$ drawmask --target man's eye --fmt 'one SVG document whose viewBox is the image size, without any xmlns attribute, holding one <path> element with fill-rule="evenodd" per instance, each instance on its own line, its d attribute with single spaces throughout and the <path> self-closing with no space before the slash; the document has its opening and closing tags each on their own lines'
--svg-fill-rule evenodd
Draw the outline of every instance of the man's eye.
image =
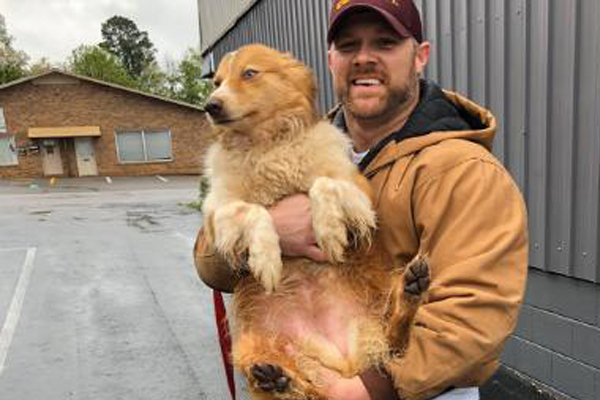
<svg viewBox="0 0 600 400">
<path fill-rule="evenodd" d="M 390 49 L 394 47 L 397 43 L 397 41 L 393 40 L 380 40 L 378 43 L 379 48 L 386 49 Z"/>
<path fill-rule="evenodd" d="M 353 42 L 339 42 L 341 43 L 337 43 L 335 46 L 338 51 L 344 52 L 348 52 L 353 50 L 354 48 L 355 47 Z"/>
<path fill-rule="evenodd" d="M 242 77 L 245 79 L 250 79 L 257 75 L 258 73 L 258 71 L 251 69 L 247 69 L 242 73 Z"/>
</svg>

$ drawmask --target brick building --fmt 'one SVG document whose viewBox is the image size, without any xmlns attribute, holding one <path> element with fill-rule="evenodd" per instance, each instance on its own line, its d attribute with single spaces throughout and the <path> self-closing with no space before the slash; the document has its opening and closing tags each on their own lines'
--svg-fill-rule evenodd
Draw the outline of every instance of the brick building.
<svg viewBox="0 0 600 400">
<path fill-rule="evenodd" d="M 203 111 L 196 106 L 144 93 L 120 86 L 55 70 L 48 73 L 11 82 L 0 86 L 0 177 L 25 178 L 47 176 L 112 176 L 166 174 L 199 174 L 202 154 L 206 144 L 207 122 Z"/>
</svg>

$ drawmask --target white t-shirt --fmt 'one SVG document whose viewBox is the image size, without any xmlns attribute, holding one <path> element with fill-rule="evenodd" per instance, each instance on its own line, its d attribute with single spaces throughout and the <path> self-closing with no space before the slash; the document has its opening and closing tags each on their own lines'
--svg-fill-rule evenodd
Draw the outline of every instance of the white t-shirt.
<svg viewBox="0 0 600 400">
<path fill-rule="evenodd" d="M 439 396 L 432 399 L 433 400 L 480 400 L 479 393 L 479 389 L 476 387 L 472 387 L 470 388 L 464 388 L 454 389 L 447 392 Z"/>
<path fill-rule="evenodd" d="M 358 165 L 367 154 L 370 151 L 368 150 L 362 152 L 358 152 L 358 154 L 352 147 L 351 152 L 351 154 L 353 161 L 355 165 Z"/>
</svg>

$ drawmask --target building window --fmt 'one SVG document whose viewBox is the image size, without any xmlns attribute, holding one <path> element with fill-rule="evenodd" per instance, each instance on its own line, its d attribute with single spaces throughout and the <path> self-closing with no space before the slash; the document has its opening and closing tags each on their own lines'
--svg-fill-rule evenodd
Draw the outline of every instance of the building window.
<svg viewBox="0 0 600 400">
<path fill-rule="evenodd" d="M 11 166 L 18 165 L 18 161 L 17 150 L 15 144 L 15 139 L 13 135 L 8 137 L 0 137 L 0 166 Z"/>
<path fill-rule="evenodd" d="M 0 107 L 0 133 L 6 133 L 7 131 L 6 122 L 5 120 L 4 111 L 3 107 Z"/>
<path fill-rule="evenodd" d="M 172 161 L 171 133 L 167 130 L 142 130 L 140 131 L 124 131 L 116 133 L 117 151 L 120 163 L 158 162 Z"/>
</svg>

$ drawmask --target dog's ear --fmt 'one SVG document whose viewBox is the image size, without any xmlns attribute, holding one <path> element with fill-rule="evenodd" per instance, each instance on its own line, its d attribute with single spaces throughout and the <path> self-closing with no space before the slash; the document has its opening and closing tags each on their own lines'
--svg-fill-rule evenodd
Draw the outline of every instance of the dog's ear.
<svg viewBox="0 0 600 400">
<path fill-rule="evenodd" d="M 288 81 L 301 93 L 306 100 L 311 112 L 316 115 L 316 107 L 317 85 L 316 80 L 312 71 L 308 66 L 293 57 L 288 52 L 290 67 L 286 68 Z"/>
<path fill-rule="evenodd" d="M 315 77 L 311 69 L 307 66 L 303 66 L 303 73 L 304 77 L 303 78 L 305 81 L 306 95 L 309 100 L 311 104 L 315 104 L 316 100 L 317 92 L 317 85 Z"/>
<path fill-rule="evenodd" d="M 300 61 L 293 59 L 294 67 L 291 69 L 292 73 L 296 79 L 292 82 L 298 82 L 299 88 L 305 95 L 308 100 L 312 103 L 316 102 L 317 86 L 316 81 L 313 74 L 311 69 Z"/>
<path fill-rule="evenodd" d="M 222 58 L 217 68 L 216 73 L 212 76 L 213 82 L 219 79 L 221 79 L 226 75 L 229 68 L 229 64 L 233 61 L 233 57 L 237 51 L 232 51 L 230 52 L 225 54 Z"/>
</svg>

